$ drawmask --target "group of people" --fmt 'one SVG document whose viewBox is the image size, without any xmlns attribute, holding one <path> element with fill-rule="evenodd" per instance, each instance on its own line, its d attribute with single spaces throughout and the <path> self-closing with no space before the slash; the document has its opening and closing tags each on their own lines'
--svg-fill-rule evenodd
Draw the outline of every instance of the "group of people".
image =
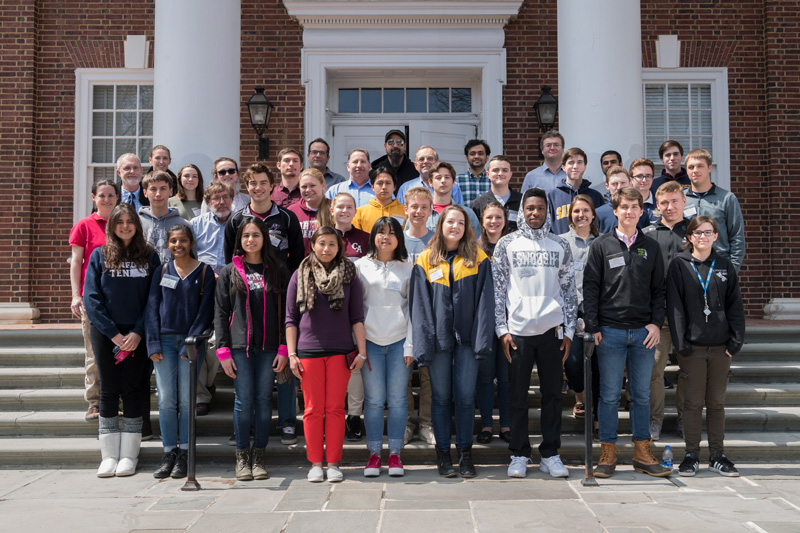
<svg viewBox="0 0 800 533">
<path fill-rule="evenodd" d="M 122 185 L 100 180 L 91 189 L 96 211 L 76 224 L 70 235 L 73 313 L 82 320 L 86 345 L 87 419 L 98 418 L 102 460 L 97 476 L 133 475 L 141 440 L 152 434 L 149 426 L 151 372 L 155 369 L 163 455 L 155 478 L 186 476 L 190 381 L 199 380 L 198 415 L 207 414 L 218 367 L 234 381 L 235 397 L 233 417 L 237 480 L 265 479 L 273 388 L 277 386 L 281 443 L 296 444 L 295 392 L 298 382 L 304 397 L 303 429 L 311 482 L 340 482 L 343 442 L 366 435 L 367 459 L 364 476 L 381 475 L 385 408 L 389 476 L 403 476 L 402 449 L 414 436 L 411 369 L 419 367 L 419 437 L 435 446 L 438 473 L 444 477 L 477 475 L 472 455 L 475 408 L 480 410 L 479 444 L 492 441 L 495 382 L 500 436 L 511 452 L 508 477 L 525 477 L 531 456 L 528 421 L 528 392 L 534 363 L 542 392 L 540 470 L 558 478 L 569 476 L 560 458 L 563 375 L 577 395 L 573 415 L 585 416 L 585 401 L 595 401 L 601 454 L 596 476 L 609 477 L 616 467 L 617 412 L 626 369 L 636 470 L 659 476 L 670 474 L 652 454 L 650 443 L 660 437 L 664 406 L 663 373 L 673 343 L 681 370 L 677 404 L 688 450 L 678 473 L 692 476 L 698 469 L 702 408 L 706 406 L 711 469 L 734 476 L 737 470 L 724 454 L 724 405 L 729 363 L 744 341 L 744 313 L 736 275 L 745 253 L 740 211 L 735 197 L 710 182 L 711 156 L 702 149 L 687 154 L 684 168 L 667 165 L 654 184 L 652 161 L 637 158 L 626 171 L 620 155 L 611 150 L 602 156 L 607 192 L 605 196 L 583 179 L 588 157 L 579 147 L 564 151 L 564 137 L 555 131 L 544 134 L 541 147 L 546 163 L 526 175 L 521 192 L 511 190 L 512 162 L 476 138 L 464 147 L 469 170 L 460 175 L 428 145 L 417 150 L 413 163 L 406 155 L 406 134 L 394 129 L 385 136 L 386 155 L 372 162 L 366 149 L 351 150 L 347 160 L 348 180 L 328 169 L 329 145 L 321 138 L 309 143 L 307 169 L 301 152 L 287 148 L 278 153 L 277 176 L 263 162 L 250 165 L 240 176 L 236 160 L 222 156 L 214 162 L 214 180 L 204 189 L 201 169 L 187 164 L 173 176 L 167 147 L 154 147 L 146 176 L 136 154 L 122 154 L 116 164 Z M 583 337 L 594 338 L 597 399 L 583 398 Z M 214 326 L 213 349 L 198 353 L 198 375 L 190 375 L 184 340 Z M 457 463 L 450 456 L 454 420 Z"/>
</svg>

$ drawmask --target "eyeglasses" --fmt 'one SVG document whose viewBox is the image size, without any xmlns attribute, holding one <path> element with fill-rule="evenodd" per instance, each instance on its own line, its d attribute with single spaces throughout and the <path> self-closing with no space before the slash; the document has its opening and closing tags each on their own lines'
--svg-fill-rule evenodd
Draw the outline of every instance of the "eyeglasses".
<svg viewBox="0 0 800 533">
<path fill-rule="evenodd" d="M 328 152 L 326 151 L 317 150 L 313 150 L 309 152 L 309 155 L 313 156 L 328 155 Z"/>
<path fill-rule="evenodd" d="M 697 237 L 698 238 L 702 236 L 708 238 L 709 238 L 715 234 L 715 230 L 699 230 L 693 232 L 693 236 Z"/>
<path fill-rule="evenodd" d="M 551 148 L 561 148 L 563 144 L 559 143 L 546 143 L 548 144 L 544 144 L 543 147 L 548 149 Z"/>
<path fill-rule="evenodd" d="M 238 170 L 234 168 L 229 168 L 225 169 L 221 169 L 217 171 L 218 176 L 223 176 L 227 174 L 231 175 L 235 174 L 239 171 Z"/>
<path fill-rule="evenodd" d="M 225 195 L 221 196 L 212 196 L 209 200 L 213 203 L 217 203 L 229 200 L 232 197 L 229 195 Z"/>
<path fill-rule="evenodd" d="M 640 181 L 644 181 L 649 180 L 654 178 L 655 177 L 651 174 L 640 174 L 636 175 L 633 175 L 632 178 Z"/>
<path fill-rule="evenodd" d="M 433 156 L 421 156 L 416 159 L 417 162 L 435 162 L 438 160 Z"/>
<path fill-rule="evenodd" d="M 386 141 L 386 144 L 390 146 L 394 146 L 395 145 L 400 146 L 404 146 L 406 141 L 402 140 L 393 140 L 391 139 Z"/>
</svg>

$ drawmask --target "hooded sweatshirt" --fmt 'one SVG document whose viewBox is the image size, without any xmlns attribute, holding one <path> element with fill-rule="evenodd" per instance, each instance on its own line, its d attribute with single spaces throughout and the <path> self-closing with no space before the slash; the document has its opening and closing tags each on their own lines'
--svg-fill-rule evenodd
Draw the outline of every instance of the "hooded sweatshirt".
<svg viewBox="0 0 800 533">
<path fill-rule="evenodd" d="M 355 216 L 352 222 L 353 227 L 369 233 L 371 232 L 372 228 L 379 218 L 386 216 L 394 218 L 400 223 L 401 227 L 404 227 L 408 218 L 404 210 L 404 206 L 397 199 L 393 199 L 388 205 L 384 206 L 376 199 L 372 199 L 366 205 L 359 207 Z"/>
<path fill-rule="evenodd" d="M 187 226 L 191 229 L 191 224 L 181 216 L 176 208 L 169 208 L 168 213 L 161 217 L 155 217 L 152 213 L 150 207 L 141 207 L 138 214 L 140 218 L 144 236 L 146 241 L 155 248 L 158 253 L 162 263 L 166 263 L 173 259 L 167 245 L 167 231 L 173 226 L 178 224 Z M 193 251 L 196 258 L 197 252 L 196 244 L 193 244 Z"/>
<path fill-rule="evenodd" d="M 552 223 L 552 232 L 558 235 L 568 233 L 570 220 L 570 208 L 572 200 L 579 194 L 583 194 L 589 196 L 592 200 L 596 209 L 604 204 L 602 193 L 590 188 L 591 182 L 584 178 L 576 190 L 568 184 L 565 177 L 557 187 L 547 192 L 547 197 L 548 209 Z"/>
<path fill-rule="evenodd" d="M 495 319 L 496 333 L 499 338 L 508 333 L 520 336 L 530 336 L 541 335 L 556 326 L 564 324 L 564 335 L 571 339 L 575 330 L 578 304 L 571 248 L 566 240 L 550 232 L 551 224 L 549 212 L 541 228 L 535 229 L 529 226 L 524 217 L 524 201 L 532 195 L 526 191 L 520 206 L 517 219 L 518 230 L 501 238 L 496 245 L 492 262 L 492 271 L 495 289 Z"/>
</svg>

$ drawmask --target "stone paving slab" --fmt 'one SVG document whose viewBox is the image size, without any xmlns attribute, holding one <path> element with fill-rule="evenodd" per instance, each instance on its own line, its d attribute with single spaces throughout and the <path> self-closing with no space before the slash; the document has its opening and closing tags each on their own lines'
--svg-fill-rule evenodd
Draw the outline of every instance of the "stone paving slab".
<svg viewBox="0 0 800 533">
<path fill-rule="evenodd" d="M 384 511 L 380 529 L 380 533 L 405 533 L 425 531 L 440 532 L 457 532 L 474 531 L 474 524 L 470 510 L 408 510 L 406 511 Z"/>
<path fill-rule="evenodd" d="M 584 506 L 572 501 L 494 502 L 480 501 L 472 504 L 477 530 L 481 532 L 500 531 L 558 531 L 603 532 L 603 527 L 588 509 Z"/>
<path fill-rule="evenodd" d="M 325 512 L 317 513 L 295 513 L 285 530 L 286 533 L 305 533 L 314 532 L 337 533 L 350 533 L 366 531 L 378 531 L 378 527 L 381 517 L 381 513 L 377 511 L 342 511 L 334 513 Z M 410 533 L 407 528 L 402 533 Z"/>
</svg>

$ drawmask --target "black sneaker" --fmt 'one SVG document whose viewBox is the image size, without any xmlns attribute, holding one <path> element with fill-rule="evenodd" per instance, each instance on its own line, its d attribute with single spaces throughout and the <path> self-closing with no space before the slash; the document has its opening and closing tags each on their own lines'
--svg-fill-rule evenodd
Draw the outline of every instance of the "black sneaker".
<svg viewBox="0 0 800 533">
<path fill-rule="evenodd" d="M 728 477 L 738 477 L 739 473 L 732 462 L 722 453 L 717 453 L 709 459 L 709 469 L 722 475 Z"/>
<path fill-rule="evenodd" d="M 179 455 L 179 450 L 176 448 L 168 452 L 165 453 L 157 470 L 154 472 L 153 477 L 157 479 L 164 479 L 169 477 L 174 467 Z"/>
<path fill-rule="evenodd" d="M 347 416 L 345 430 L 346 428 L 346 434 L 345 436 L 347 441 L 357 441 L 361 440 L 363 436 L 362 422 L 360 416 Z"/>
<path fill-rule="evenodd" d="M 699 468 L 699 460 L 695 454 L 691 453 L 687 453 L 684 458 L 679 467 L 679 472 L 678 472 L 680 476 L 691 477 L 695 476 Z"/>
</svg>

